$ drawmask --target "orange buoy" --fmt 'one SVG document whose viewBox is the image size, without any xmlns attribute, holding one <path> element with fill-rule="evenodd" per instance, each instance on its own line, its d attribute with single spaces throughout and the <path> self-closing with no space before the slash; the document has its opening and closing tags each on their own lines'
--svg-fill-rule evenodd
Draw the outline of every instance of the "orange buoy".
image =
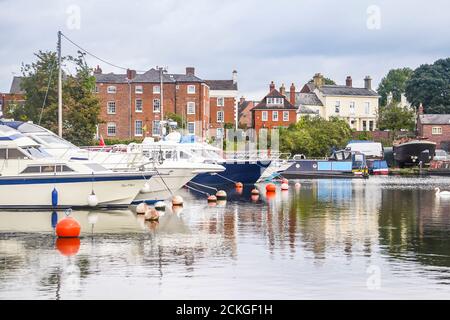
<svg viewBox="0 0 450 320">
<path fill-rule="evenodd" d="M 58 237 L 69 238 L 79 237 L 80 233 L 81 227 L 78 221 L 71 217 L 66 217 L 58 222 L 56 226 L 56 233 Z"/>
<path fill-rule="evenodd" d="M 254 195 L 259 195 L 260 193 L 258 189 L 257 188 L 253 188 L 255 189 L 252 189 L 251 194 Z"/>
<path fill-rule="evenodd" d="M 289 185 L 286 183 L 282 183 L 281 186 L 281 190 L 286 191 L 289 189 Z"/>
<path fill-rule="evenodd" d="M 214 195 L 209 195 L 207 199 L 208 203 L 217 202 L 217 197 Z"/>
<path fill-rule="evenodd" d="M 237 182 L 235 185 L 236 188 L 243 188 L 243 184 L 241 182 Z"/>
<path fill-rule="evenodd" d="M 289 183 L 288 179 L 284 178 L 283 177 L 281 181 L 283 185 L 284 184 L 288 184 Z"/>
<path fill-rule="evenodd" d="M 218 200 L 226 200 L 227 197 L 227 193 L 223 190 L 219 190 L 216 194 L 217 201 Z"/>
<path fill-rule="evenodd" d="M 268 191 L 267 193 L 266 191 L 266 196 L 267 200 L 270 200 L 275 199 L 276 195 L 276 192 Z"/>
<path fill-rule="evenodd" d="M 275 184 L 271 183 L 268 183 L 266 186 L 266 192 L 276 192 L 276 188 Z"/>
<path fill-rule="evenodd" d="M 78 238 L 58 238 L 56 241 L 56 247 L 57 249 L 62 255 L 67 256 L 72 256 L 77 254 L 79 250 L 80 246 L 80 239 Z"/>
</svg>

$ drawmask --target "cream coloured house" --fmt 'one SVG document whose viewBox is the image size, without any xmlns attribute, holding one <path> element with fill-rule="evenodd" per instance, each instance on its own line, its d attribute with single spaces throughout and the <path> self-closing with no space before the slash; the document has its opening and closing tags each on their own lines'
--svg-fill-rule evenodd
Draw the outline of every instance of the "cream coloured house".
<svg viewBox="0 0 450 320">
<path fill-rule="evenodd" d="M 364 80 L 365 84 L 364 88 L 353 87 L 351 76 L 347 77 L 345 85 L 325 85 L 323 76 L 319 73 L 314 76 L 313 81 L 306 84 L 299 93 L 296 94 L 296 106 L 298 106 L 297 115 L 301 116 L 306 108 L 314 110 L 320 116 L 327 119 L 333 116 L 338 117 L 347 121 L 352 129 L 359 131 L 372 131 L 377 128 L 378 106 L 379 97 L 378 93 L 371 88 L 371 79 L 368 75 Z"/>
</svg>

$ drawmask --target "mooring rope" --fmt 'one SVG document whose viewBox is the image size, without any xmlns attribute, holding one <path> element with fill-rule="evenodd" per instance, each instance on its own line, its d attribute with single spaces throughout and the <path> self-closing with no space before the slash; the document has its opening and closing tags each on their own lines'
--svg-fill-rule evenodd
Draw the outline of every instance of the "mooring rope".
<svg viewBox="0 0 450 320">
<path fill-rule="evenodd" d="M 184 185 L 188 188 L 198 192 L 204 194 L 208 196 L 210 196 L 210 194 L 206 192 L 200 190 L 190 186 L 188 184 Z"/>
<path fill-rule="evenodd" d="M 200 186 L 206 188 L 211 189 L 217 192 L 218 190 L 218 189 L 213 187 L 198 183 L 191 181 L 187 182 L 190 183 L 192 183 Z"/>
</svg>

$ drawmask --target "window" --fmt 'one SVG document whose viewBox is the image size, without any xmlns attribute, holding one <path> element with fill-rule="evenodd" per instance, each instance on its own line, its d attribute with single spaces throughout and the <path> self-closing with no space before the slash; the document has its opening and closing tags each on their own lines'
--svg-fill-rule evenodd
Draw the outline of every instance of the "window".
<svg viewBox="0 0 450 320">
<path fill-rule="evenodd" d="M 442 134 L 442 127 L 432 127 L 432 134 L 434 135 L 438 135 Z"/>
<path fill-rule="evenodd" d="M 369 131 L 373 131 L 374 127 L 373 129 L 374 125 L 374 122 L 373 121 L 369 121 Z"/>
<path fill-rule="evenodd" d="M 224 122 L 224 111 L 217 111 L 217 122 Z"/>
<path fill-rule="evenodd" d="M 107 104 L 107 113 L 110 114 L 115 114 L 116 112 L 116 105 L 115 101 L 109 101 Z"/>
<path fill-rule="evenodd" d="M 135 136 L 142 136 L 143 134 L 143 122 L 140 120 L 136 120 L 135 123 Z"/>
<path fill-rule="evenodd" d="M 218 97 L 217 100 L 217 106 L 224 106 L 224 97 Z"/>
<path fill-rule="evenodd" d="M 369 114 L 370 112 L 370 102 L 366 102 L 364 103 L 365 109 L 365 114 Z"/>
<path fill-rule="evenodd" d="M 142 85 L 137 85 L 135 88 L 135 93 L 137 94 L 141 94 L 143 93 L 143 89 Z"/>
<path fill-rule="evenodd" d="M 350 114 L 355 114 L 355 102 L 350 102 Z"/>
<path fill-rule="evenodd" d="M 153 99 L 153 112 L 155 113 L 159 113 L 160 111 L 160 99 Z"/>
<path fill-rule="evenodd" d="M 0 159 L 22 159 L 26 157 L 19 149 L 13 149 L 9 148 L 11 149 L 0 149 Z"/>
<path fill-rule="evenodd" d="M 268 111 L 262 111 L 262 121 L 268 121 Z"/>
<path fill-rule="evenodd" d="M 159 89 L 161 89 L 159 85 L 155 85 L 157 86 L 153 86 L 153 93 L 156 94 L 160 94 L 161 90 Z"/>
<path fill-rule="evenodd" d="M 154 135 L 160 135 L 160 121 L 158 120 L 153 120 L 152 133 Z"/>
<path fill-rule="evenodd" d="M 111 122 L 107 124 L 107 135 L 110 136 L 116 136 L 116 123 L 112 122 Z"/>
<path fill-rule="evenodd" d="M 272 111 L 272 121 L 278 121 L 278 111 Z"/>
<path fill-rule="evenodd" d="M 97 85 L 95 85 L 94 89 L 94 93 L 99 93 L 99 89 Z"/>
<path fill-rule="evenodd" d="M 135 104 L 135 112 L 141 112 L 143 111 L 142 107 L 143 101 L 142 103 L 142 99 L 136 99 Z"/>
<path fill-rule="evenodd" d="M 191 134 L 195 134 L 195 122 L 188 122 L 187 125 L 188 133 Z"/>
<path fill-rule="evenodd" d="M 361 130 L 366 131 L 367 131 L 367 122 L 364 120 L 362 121 L 363 129 Z"/>
<path fill-rule="evenodd" d="M 195 94 L 195 85 L 188 85 L 187 88 L 187 93 L 190 94 Z"/>
<path fill-rule="evenodd" d="M 340 101 L 336 101 L 335 106 L 335 113 L 340 113 Z"/>
<path fill-rule="evenodd" d="M 195 114 L 195 102 L 188 102 L 187 105 L 187 114 Z"/>
<path fill-rule="evenodd" d="M 216 134 L 217 138 L 222 138 L 223 136 L 223 128 L 217 128 L 216 130 Z"/>
<path fill-rule="evenodd" d="M 108 86 L 107 89 L 107 93 L 110 93 L 115 94 L 116 92 L 116 87 L 114 86 Z"/>
<path fill-rule="evenodd" d="M 289 121 L 289 111 L 283 111 L 283 121 Z"/>
</svg>

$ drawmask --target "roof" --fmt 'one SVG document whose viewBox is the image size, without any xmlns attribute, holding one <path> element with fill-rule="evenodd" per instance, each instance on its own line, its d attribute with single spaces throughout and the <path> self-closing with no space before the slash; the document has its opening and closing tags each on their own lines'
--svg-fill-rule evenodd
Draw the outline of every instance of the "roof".
<svg viewBox="0 0 450 320">
<path fill-rule="evenodd" d="M 295 92 L 295 106 L 297 107 L 301 105 L 323 106 L 322 102 L 320 100 L 314 92 L 309 93 Z M 290 92 L 286 92 L 286 96 L 290 96 Z"/>
<path fill-rule="evenodd" d="M 232 80 L 205 80 L 205 81 L 208 85 L 210 88 L 210 90 L 238 90 L 237 85 L 237 83 Z"/>
<path fill-rule="evenodd" d="M 278 90 L 274 89 L 262 99 L 261 102 L 256 105 L 252 110 L 269 109 L 292 109 L 296 110 L 297 108 L 288 101 L 285 95 L 282 95 Z M 265 98 L 283 98 L 283 105 L 272 105 L 268 106 L 267 103 L 267 99 Z"/>
<path fill-rule="evenodd" d="M 14 76 L 13 79 L 10 90 L 10 93 L 17 94 L 21 94 L 26 93 L 22 90 L 21 85 L 21 84 L 23 77 L 19 76 Z"/>
<path fill-rule="evenodd" d="M 160 75 L 160 71 L 152 68 L 144 73 L 136 74 L 135 78 L 130 82 L 134 83 L 161 83 Z M 188 82 L 203 82 L 205 81 L 191 74 L 173 74 L 163 73 L 163 83 Z M 109 73 L 107 74 L 94 74 L 96 82 L 113 83 L 127 83 L 127 74 L 119 74 Z"/>
<path fill-rule="evenodd" d="M 247 100 L 242 103 L 239 103 L 238 106 L 238 112 L 239 118 L 243 113 L 245 111 L 250 112 L 255 106 L 255 102 L 253 101 Z"/>
<path fill-rule="evenodd" d="M 113 83 L 127 83 L 127 75 L 125 74 L 117 74 L 110 73 L 106 74 L 94 74 L 94 76 L 96 80 L 96 82 Z"/>
<path fill-rule="evenodd" d="M 450 125 L 450 114 L 423 114 L 419 115 L 420 124 L 438 124 L 443 125 L 445 124 Z"/>
<path fill-rule="evenodd" d="M 297 110 L 297 113 L 302 114 L 318 114 L 318 111 L 313 110 L 310 108 L 306 106 L 302 105 L 300 105 Z"/>
<path fill-rule="evenodd" d="M 351 87 L 344 85 L 323 85 L 317 88 L 313 82 L 309 82 L 303 87 L 301 91 L 302 93 L 313 92 L 316 88 L 325 95 L 338 96 L 370 96 L 377 97 L 379 96 L 377 92 L 371 89 L 362 88 L 356 87 Z"/>
</svg>

